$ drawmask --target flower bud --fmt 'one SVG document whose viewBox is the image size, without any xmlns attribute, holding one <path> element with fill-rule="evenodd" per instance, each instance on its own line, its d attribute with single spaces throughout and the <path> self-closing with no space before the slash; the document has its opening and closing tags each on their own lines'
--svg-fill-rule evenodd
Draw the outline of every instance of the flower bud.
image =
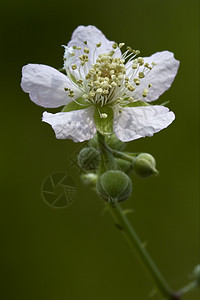
<svg viewBox="0 0 200 300">
<path fill-rule="evenodd" d="M 153 156 L 147 153 L 142 153 L 138 155 L 133 162 L 133 170 L 136 176 L 143 178 L 148 177 L 155 174 L 158 174 L 158 172 L 155 167 L 156 167 L 156 162 Z"/>
<path fill-rule="evenodd" d="M 200 284 L 200 265 L 198 265 L 194 268 L 193 272 L 193 276 L 196 281 Z"/>
<path fill-rule="evenodd" d="M 98 169 L 99 166 L 101 161 L 101 157 L 99 151 L 92 147 L 86 147 L 88 148 L 83 148 L 80 152 L 78 156 L 78 163 L 81 168 L 86 171 L 90 171 Z"/>
<path fill-rule="evenodd" d="M 132 191 L 132 183 L 130 179 L 126 174 L 121 171 L 117 170 L 110 170 L 102 174 L 97 183 L 97 191 L 100 197 L 109 202 L 113 203 L 127 200 L 130 196 Z"/>
<path fill-rule="evenodd" d="M 87 174 L 83 174 L 81 177 L 82 180 L 84 184 L 88 186 L 95 187 L 95 186 L 97 182 L 98 178 L 97 174 L 91 173 L 85 173 Z"/>
</svg>

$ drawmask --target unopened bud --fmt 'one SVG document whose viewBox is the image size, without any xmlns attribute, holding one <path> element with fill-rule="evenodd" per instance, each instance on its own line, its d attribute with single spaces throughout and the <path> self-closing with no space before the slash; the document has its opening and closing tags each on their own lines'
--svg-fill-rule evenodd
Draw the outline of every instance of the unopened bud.
<svg viewBox="0 0 200 300">
<path fill-rule="evenodd" d="M 97 183 L 97 191 L 100 197 L 105 200 L 112 203 L 123 201 L 127 200 L 130 196 L 132 191 L 132 183 L 130 179 L 126 174 L 121 171 L 117 170 L 110 170 L 106 172 L 99 178 L 99 179 Z"/>
<path fill-rule="evenodd" d="M 83 148 L 80 152 L 78 156 L 78 163 L 81 168 L 86 171 L 90 171 L 98 169 L 98 168 L 100 164 L 101 158 L 100 154 L 98 150 L 92 147 L 86 147 L 88 148 Z"/>
<path fill-rule="evenodd" d="M 83 174 L 81 177 L 82 181 L 83 179 L 84 184 L 90 186 L 94 187 L 96 185 L 98 178 L 97 174 L 91 173 L 86 173 L 88 174 Z"/>
<path fill-rule="evenodd" d="M 158 172 L 156 169 L 156 162 L 153 156 L 147 153 L 142 153 L 138 155 L 133 162 L 133 170 L 136 176 L 137 175 L 139 177 L 145 178 L 155 174 L 158 174 Z"/>
</svg>

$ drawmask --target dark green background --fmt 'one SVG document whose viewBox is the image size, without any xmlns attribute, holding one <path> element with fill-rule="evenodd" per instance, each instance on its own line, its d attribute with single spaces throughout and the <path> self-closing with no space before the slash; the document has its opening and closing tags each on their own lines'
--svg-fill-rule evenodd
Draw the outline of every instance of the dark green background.
<svg viewBox="0 0 200 300">
<path fill-rule="evenodd" d="M 70 1 L 9 0 L 1 2 L 1 17 L 0 21 L 1 43 L 0 47 L 1 67 L 0 71 L 1 81 L 1 208 L 1 286 L 0 292 L 2 300 L 62 300 L 66 299 L 75 300 L 114 300 L 129 299 L 144 300 L 152 289 L 152 282 L 114 226 L 113 221 L 108 214 L 102 215 L 103 204 L 94 193 L 80 183 L 76 168 L 70 168 L 69 157 L 81 146 L 70 141 L 56 140 L 50 126 L 41 122 L 42 108 L 36 106 L 20 88 L 21 67 L 29 62 L 46 64 L 58 68 L 62 66 L 63 44 L 67 44 L 74 29 L 81 24 L 85 25 L 92 24 L 101 29 L 109 39 L 126 43 L 131 46 L 140 49 L 143 56 L 147 56 L 157 51 L 168 50 L 175 53 L 175 57 L 181 61 L 179 72 L 171 89 L 162 96 L 162 101 L 170 100 L 169 107 L 176 113 L 176 121 L 166 130 L 162 131 L 151 138 L 140 139 L 127 145 L 129 150 L 149 152 L 156 156 L 160 176 L 145 180 L 134 179 L 133 184 L 133 195 L 124 206 L 134 208 L 134 214 L 130 217 L 141 239 L 148 242 L 148 249 L 172 287 L 177 289 L 186 283 L 193 268 L 198 262 L 199 240 L 199 179 L 198 175 L 199 151 L 199 96 L 198 25 L 199 9 L 198 1 L 175 0 L 161 1 L 156 0 L 130 1 Z M 44 177 L 55 171 L 66 171 L 75 178 L 78 188 L 78 195 L 74 204 L 65 209 L 57 210 L 46 205 L 41 197 L 40 190 Z M 184 297 L 185 300 L 199 300 L 197 291 Z M 162 299 L 159 295 L 152 299 Z"/>
</svg>

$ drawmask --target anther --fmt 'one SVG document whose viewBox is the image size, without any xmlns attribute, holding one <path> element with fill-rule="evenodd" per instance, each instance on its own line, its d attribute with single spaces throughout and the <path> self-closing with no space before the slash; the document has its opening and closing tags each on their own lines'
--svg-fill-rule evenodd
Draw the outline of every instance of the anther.
<svg viewBox="0 0 200 300">
<path fill-rule="evenodd" d="M 142 96 L 145 97 L 146 97 L 149 91 L 147 90 L 149 89 L 144 89 Z"/>
<path fill-rule="evenodd" d="M 138 57 L 137 60 L 140 66 L 142 66 L 144 63 L 144 59 L 142 57 Z"/>
<path fill-rule="evenodd" d="M 78 69 L 77 68 L 77 66 L 78 65 L 75 64 L 71 65 L 71 68 L 74 70 Z"/>
<path fill-rule="evenodd" d="M 144 78 L 145 76 L 143 72 L 139 72 L 139 76 L 138 74 L 139 78 Z"/>
<path fill-rule="evenodd" d="M 113 49 L 117 49 L 118 48 L 118 44 L 116 43 L 115 43 L 112 45 Z"/>
<path fill-rule="evenodd" d="M 88 54 L 89 53 L 89 49 L 85 47 L 84 50 L 84 52 Z"/>
<path fill-rule="evenodd" d="M 126 44 L 124 43 L 120 43 L 119 46 L 119 48 L 121 48 Z"/>
<path fill-rule="evenodd" d="M 102 113 L 101 116 L 101 118 L 105 118 L 104 119 L 108 117 L 109 116 L 105 113 Z"/>
</svg>

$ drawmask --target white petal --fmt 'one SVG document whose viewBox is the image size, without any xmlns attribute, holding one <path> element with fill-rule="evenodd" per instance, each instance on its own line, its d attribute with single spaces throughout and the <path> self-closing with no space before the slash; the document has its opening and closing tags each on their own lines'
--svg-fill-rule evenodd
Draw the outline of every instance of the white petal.
<svg viewBox="0 0 200 300">
<path fill-rule="evenodd" d="M 75 142 L 82 142 L 86 140 L 88 140 L 92 138 L 96 132 L 96 128 L 94 122 L 93 115 L 94 111 L 90 106 L 90 108 L 68 112 L 62 112 L 54 114 L 44 112 L 42 121 L 43 121 L 51 125 L 55 132 L 57 138 L 60 139 L 71 139 Z"/>
<path fill-rule="evenodd" d="M 174 113 L 170 111 L 167 107 L 162 106 L 158 106 L 153 106 L 129 107 L 124 108 L 121 113 L 117 114 L 114 120 L 114 131 L 117 138 L 124 142 L 126 142 L 147 136 L 151 136 L 155 133 L 165 128 L 172 123 L 175 118 Z"/>
<path fill-rule="evenodd" d="M 148 88 L 148 84 L 152 84 L 152 87 L 150 88 L 146 98 L 144 99 L 147 101 L 153 101 L 159 98 L 159 96 L 169 89 L 177 73 L 179 66 L 179 61 L 178 61 L 174 58 L 174 54 L 172 52 L 164 51 L 162 52 L 158 52 L 149 57 L 144 57 L 144 63 L 150 63 L 155 62 L 156 64 L 150 72 L 142 79 L 141 78 L 141 83 L 137 88 L 134 93 L 134 97 L 135 99 L 142 98 L 142 94 L 144 89 Z M 139 71 L 142 71 L 143 67 L 142 68 L 141 66 Z"/>
<path fill-rule="evenodd" d="M 63 88 L 69 88 L 74 90 L 75 97 L 80 97 L 80 91 L 75 87 L 71 83 L 67 76 L 63 74 L 57 70 L 51 67 L 45 65 L 37 64 L 29 64 L 24 66 L 22 70 L 22 77 L 21 86 L 24 91 L 25 92 L 29 93 L 30 99 L 35 103 L 40 106 L 48 108 L 49 107 L 53 108 L 68 104 L 72 99 L 68 97 L 68 93 Z"/>
<path fill-rule="evenodd" d="M 77 46 L 82 48 L 82 50 L 86 47 L 89 48 L 90 52 L 91 53 L 87 54 L 89 58 L 89 66 L 96 61 L 96 59 L 100 53 L 107 53 L 112 50 L 113 50 L 112 46 L 114 42 L 113 41 L 109 41 L 101 31 L 97 28 L 94 26 L 91 25 L 87 26 L 78 26 L 75 30 L 72 35 L 71 41 L 68 44 L 69 47 Z M 77 52 L 79 51 L 75 51 L 76 56 L 80 56 L 78 55 L 85 53 L 81 50 L 78 54 Z M 121 51 L 117 49 L 117 56 L 121 56 Z M 101 46 L 98 48 L 96 48 L 96 44 L 98 43 L 101 42 Z M 87 41 L 87 45 L 84 44 L 84 41 Z M 95 55 L 93 55 L 94 51 L 95 49 Z"/>
</svg>

